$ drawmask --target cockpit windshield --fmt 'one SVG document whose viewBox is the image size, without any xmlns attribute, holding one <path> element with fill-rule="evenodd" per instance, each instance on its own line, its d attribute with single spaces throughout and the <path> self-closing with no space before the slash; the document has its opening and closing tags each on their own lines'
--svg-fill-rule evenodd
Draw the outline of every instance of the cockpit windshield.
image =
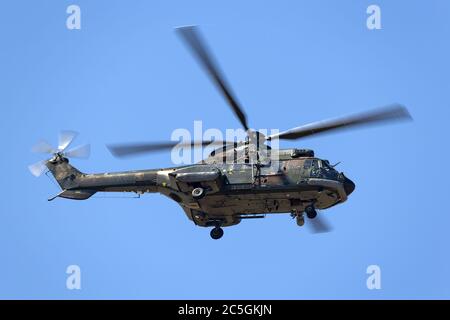
<svg viewBox="0 0 450 320">
<path fill-rule="evenodd" d="M 321 160 L 321 163 L 324 168 L 333 169 L 329 163 L 329 161 L 327 160 Z"/>
<path fill-rule="evenodd" d="M 329 162 L 328 160 L 312 159 L 305 159 L 304 164 L 305 175 L 309 175 L 312 179 L 313 178 L 332 179 L 333 180 L 337 179 L 338 173 Z"/>
<path fill-rule="evenodd" d="M 333 170 L 333 168 L 330 164 L 328 160 L 312 159 L 306 159 L 304 163 L 304 169 L 315 169 L 322 168 L 324 169 Z"/>
</svg>

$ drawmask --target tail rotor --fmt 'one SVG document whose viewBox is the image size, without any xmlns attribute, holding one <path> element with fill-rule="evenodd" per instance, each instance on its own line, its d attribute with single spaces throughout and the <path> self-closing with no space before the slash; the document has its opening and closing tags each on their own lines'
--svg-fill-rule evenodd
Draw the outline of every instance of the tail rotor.
<svg viewBox="0 0 450 320">
<path fill-rule="evenodd" d="M 78 134 L 77 132 L 65 130 L 60 132 L 58 139 L 58 145 L 55 149 L 51 144 L 44 140 L 39 141 L 37 144 L 32 147 L 32 152 L 37 153 L 47 154 L 51 154 L 52 156 L 51 160 L 42 160 L 33 164 L 28 166 L 28 168 L 33 175 L 37 177 L 41 175 L 45 172 L 47 168 L 46 163 L 49 161 L 55 160 L 58 158 L 88 158 L 90 154 L 90 145 L 86 144 L 78 146 L 68 149 Z"/>
</svg>

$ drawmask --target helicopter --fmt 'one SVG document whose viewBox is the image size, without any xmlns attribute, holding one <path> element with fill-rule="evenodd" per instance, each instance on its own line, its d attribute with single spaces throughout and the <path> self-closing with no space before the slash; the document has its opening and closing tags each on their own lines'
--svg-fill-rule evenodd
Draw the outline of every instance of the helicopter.
<svg viewBox="0 0 450 320">
<path fill-rule="evenodd" d="M 205 159 L 193 164 L 169 168 L 88 174 L 80 171 L 69 163 L 69 158 L 84 158 L 89 155 L 90 145 L 69 148 L 78 133 L 71 131 L 60 132 L 58 145 L 55 149 L 47 141 L 40 141 L 31 151 L 52 154 L 51 158 L 28 166 L 31 173 L 38 176 L 49 170 L 62 190 L 50 199 L 62 198 L 85 201 L 98 192 L 160 193 L 179 204 L 189 219 L 198 226 L 211 228 L 210 235 L 212 239 L 221 239 L 224 233 L 223 228 L 239 224 L 242 220 L 264 218 L 268 214 L 289 213 L 296 221 L 298 226 L 304 226 L 306 216 L 317 233 L 331 230 L 320 218 L 317 211 L 327 209 L 346 201 L 355 188 L 355 183 L 340 172 L 328 160 L 317 158 L 313 150 L 293 148 L 289 149 L 272 148 L 269 144 L 279 140 L 294 140 L 319 134 L 388 122 L 412 119 L 408 111 L 404 106 L 396 104 L 351 115 L 316 122 L 268 135 L 250 129 L 246 116 L 196 26 L 176 27 L 177 33 L 185 43 L 218 89 L 246 132 L 246 138 L 242 141 L 227 141 L 207 140 L 179 143 L 172 141 L 141 143 L 121 143 L 106 145 L 113 155 L 121 158 L 172 149 L 176 147 L 217 147 Z"/>
</svg>

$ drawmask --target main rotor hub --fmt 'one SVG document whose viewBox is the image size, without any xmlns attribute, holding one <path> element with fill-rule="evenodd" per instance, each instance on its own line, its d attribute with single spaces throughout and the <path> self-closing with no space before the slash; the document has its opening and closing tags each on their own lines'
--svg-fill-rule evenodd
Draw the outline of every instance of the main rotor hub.
<svg viewBox="0 0 450 320">
<path fill-rule="evenodd" d="M 249 144 L 252 144 L 259 148 L 259 146 L 263 145 L 266 140 L 266 136 L 262 133 L 258 131 L 254 131 L 250 129 L 247 132 L 247 140 Z"/>
</svg>

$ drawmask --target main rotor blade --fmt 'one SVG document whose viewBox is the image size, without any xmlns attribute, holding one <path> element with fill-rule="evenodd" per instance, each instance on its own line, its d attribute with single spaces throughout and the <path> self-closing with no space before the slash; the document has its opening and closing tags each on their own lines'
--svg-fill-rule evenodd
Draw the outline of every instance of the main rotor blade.
<svg viewBox="0 0 450 320">
<path fill-rule="evenodd" d="M 77 147 L 75 147 L 65 152 L 64 151 L 64 156 L 68 157 L 69 158 L 88 158 L 90 154 L 90 146 L 89 144 L 85 144 Z"/>
<path fill-rule="evenodd" d="M 46 164 L 47 160 L 43 160 L 28 166 L 28 168 L 33 175 L 37 177 L 38 177 L 47 169 Z"/>
<path fill-rule="evenodd" d="M 241 107 L 232 93 L 230 88 L 227 84 L 223 75 L 220 71 L 218 64 L 214 61 L 213 56 L 208 49 L 205 41 L 203 41 L 198 30 L 195 26 L 178 27 L 176 29 L 178 33 L 192 51 L 200 63 L 206 70 L 219 90 L 223 95 L 237 117 L 246 131 L 249 129 L 246 117 Z"/>
<path fill-rule="evenodd" d="M 326 120 L 308 124 L 269 136 L 268 140 L 276 138 L 281 139 L 292 140 L 339 129 L 341 130 L 387 122 L 406 120 L 412 120 L 411 116 L 406 108 L 397 104 L 343 117 Z"/>
<path fill-rule="evenodd" d="M 78 134 L 78 133 L 74 131 L 70 131 L 66 130 L 67 131 L 62 131 L 59 133 L 59 137 L 58 150 L 60 152 L 64 151 L 73 141 Z"/>
<path fill-rule="evenodd" d="M 56 152 L 57 152 L 47 141 L 43 140 L 40 141 L 32 147 L 32 152 L 37 153 L 47 153 L 52 154 Z"/>
<path fill-rule="evenodd" d="M 233 142 L 219 141 L 200 141 L 189 143 L 182 143 L 174 141 L 165 142 L 145 143 L 140 143 L 118 144 L 107 145 L 107 147 L 112 154 L 117 157 L 122 157 L 133 156 L 146 153 L 156 152 L 160 151 L 169 150 L 176 147 L 186 147 L 215 146 L 225 146 L 229 144 L 233 144 Z"/>
</svg>

